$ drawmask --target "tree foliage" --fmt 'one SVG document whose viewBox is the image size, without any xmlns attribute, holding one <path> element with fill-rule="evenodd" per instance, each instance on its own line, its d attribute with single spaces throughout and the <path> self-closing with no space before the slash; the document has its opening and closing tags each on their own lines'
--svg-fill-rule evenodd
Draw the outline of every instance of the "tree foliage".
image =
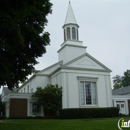
<svg viewBox="0 0 130 130">
<path fill-rule="evenodd" d="M 122 83 L 124 87 L 130 86 L 130 70 L 126 70 L 128 71 L 124 72 L 124 74 L 123 78 Z"/>
<path fill-rule="evenodd" d="M 113 85 L 114 89 L 122 88 L 120 87 L 126 87 L 130 86 L 130 70 L 126 70 L 128 71 L 124 72 L 124 76 L 122 76 L 116 75 L 114 78 L 113 76 L 113 81 L 114 87 Z"/>
<path fill-rule="evenodd" d="M 2 108 L 2 102 L 0 97 L 0 114 L 1 116 Z"/>
<path fill-rule="evenodd" d="M 113 81 L 114 87 L 113 85 L 114 89 L 122 88 L 120 87 L 122 87 L 122 83 L 123 77 L 119 75 L 115 75 L 117 76 L 113 77 Z"/>
<path fill-rule="evenodd" d="M 38 63 L 36 59 L 46 52 L 46 47 L 44 46 L 49 45 L 50 41 L 49 37 L 49 33 L 44 31 L 44 29 L 47 24 L 47 15 L 52 12 L 51 11 L 52 3 L 51 5 L 50 0 L 0 0 L 0 62 L 1 60 L 0 69 L 0 85 L 7 85 L 10 90 L 14 87 L 18 87 L 18 84 L 26 80 L 28 75 L 32 73 L 34 70 L 34 65 Z"/>
<path fill-rule="evenodd" d="M 33 96 L 38 97 L 38 103 L 43 105 L 45 110 L 49 111 L 50 112 L 56 111 L 59 110 L 62 102 L 62 88 L 57 85 L 48 84 L 44 89 L 40 87 L 38 87 L 36 92 L 35 92 Z"/>
</svg>

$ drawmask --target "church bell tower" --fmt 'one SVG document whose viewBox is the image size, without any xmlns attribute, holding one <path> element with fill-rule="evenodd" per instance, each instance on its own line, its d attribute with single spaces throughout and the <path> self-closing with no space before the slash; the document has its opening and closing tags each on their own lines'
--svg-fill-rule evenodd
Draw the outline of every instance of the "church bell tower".
<svg viewBox="0 0 130 130">
<path fill-rule="evenodd" d="M 66 16 L 65 22 L 62 28 L 63 28 L 64 36 L 64 41 L 62 45 L 61 43 L 61 47 L 58 51 L 58 53 L 59 61 L 63 60 L 63 64 L 64 64 L 82 55 L 86 53 L 86 48 L 88 48 L 82 45 L 83 42 L 81 41 L 79 41 L 79 34 L 78 32 L 79 26 L 76 21 L 72 7 L 70 1 L 69 4 Z"/>
<path fill-rule="evenodd" d="M 76 21 L 72 8 L 70 2 L 69 3 L 68 9 L 65 22 L 63 26 L 64 32 L 64 41 L 70 40 L 77 41 L 79 40 L 78 31 L 79 26 Z"/>
</svg>

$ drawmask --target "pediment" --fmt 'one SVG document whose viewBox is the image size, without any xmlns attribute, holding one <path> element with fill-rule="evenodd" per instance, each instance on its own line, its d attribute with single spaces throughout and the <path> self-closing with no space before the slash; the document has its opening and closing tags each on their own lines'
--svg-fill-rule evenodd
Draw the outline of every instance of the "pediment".
<svg viewBox="0 0 130 130">
<path fill-rule="evenodd" d="M 100 62 L 87 53 L 83 55 L 65 64 L 64 67 L 69 67 L 74 68 L 72 67 L 77 68 L 92 69 L 95 70 L 93 69 L 97 70 L 112 71 Z"/>
<path fill-rule="evenodd" d="M 92 62 L 87 59 L 86 59 L 78 63 L 77 64 L 77 65 L 82 66 L 95 66 Z"/>
</svg>

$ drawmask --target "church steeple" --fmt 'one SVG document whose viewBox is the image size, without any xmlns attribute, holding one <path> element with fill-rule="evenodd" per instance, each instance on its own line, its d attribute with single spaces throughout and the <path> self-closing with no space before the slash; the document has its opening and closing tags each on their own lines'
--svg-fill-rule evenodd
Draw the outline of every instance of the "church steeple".
<svg viewBox="0 0 130 130">
<path fill-rule="evenodd" d="M 63 61 L 63 65 L 64 64 L 82 55 L 86 53 L 86 49 L 87 47 L 82 45 L 83 42 L 81 41 L 79 41 L 78 30 L 79 27 L 77 23 L 74 15 L 73 10 L 70 3 L 69 4 L 66 17 L 65 22 L 63 26 L 64 32 L 64 41 L 61 45 L 61 47 L 58 51 L 58 53 L 59 61 Z"/>
<path fill-rule="evenodd" d="M 69 23 L 77 24 L 73 11 L 71 4 L 69 2 L 69 4 L 66 17 L 65 22 L 65 24 L 71 24 Z"/>
<path fill-rule="evenodd" d="M 69 3 L 68 9 L 67 13 L 64 25 L 63 24 L 64 34 L 64 41 L 73 40 L 74 41 L 78 41 L 79 40 L 78 31 L 79 26 L 78 25 L 75 18 L 72 7 L 71 6 L 70 1 Z"/>
</svg>

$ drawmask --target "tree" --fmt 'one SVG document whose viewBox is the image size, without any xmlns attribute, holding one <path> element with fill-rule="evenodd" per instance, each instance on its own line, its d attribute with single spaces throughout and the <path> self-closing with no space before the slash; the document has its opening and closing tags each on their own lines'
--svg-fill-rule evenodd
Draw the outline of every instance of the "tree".
<svg viewBox="0 0 130 130">
<path fill-rule="evenodd" d="M 60 109 L 60 107 L 62 103 L 62 88 L 57 85 L 48 84 L 44 89 L 40 87 L 38 87 L 36 92 L 35 92 L 33 96 L 38 97 L 38 103 L 41 105 L 43 105 L 45 110 L 49 112 L 55 112 Z"/>
<path fill-rule="evenodd" d="M 123 78 L 122 83 L 124 87 L 130 86 L 130 70 L 126 70 L 128 71 L 124 72 L 124 74 Z"/>
<path fill-rule="evenodd" d="M 114 87 L 113 85 L 114 89 L 118 89 L 122 87 L 122 83 L 123 77 L 119 75 L 115 75 L 117 76 L 113 77 L 113 81 Z"/>
<path fill-rule="evenodd" d="M 124 76 L 122 76 L 116 75 L 114 78 L 113 76 L 113 81 L 114 87 L 113 85 L 114 89 L 122 88 L 120 87 L 126 87 L 130 86 L 130 70 L 126 70 L 128 71 L 124 72 Z"/>
<path fill-rule="evenodd" d="M 18 87 L 19 82 L 23 82 L 28 78 L 26 77 L 34 71 L 34 65 L 38 63 L 36 59 L 46 52 L 46 50 L 45 46 L 49 45 L 50 41 L 49 37 L 49 33 L 44 31 L 45 27 L 47 24 L 47 15 L 52 12 L 51 11 L 52 3 L 51 5 L 50 0 L 0 0 L 0 62 L 1 60 L 0 67 L 0 86 L 7 85 L 9 89 L 11 89 L 15 87 Z"/>
</svg>

